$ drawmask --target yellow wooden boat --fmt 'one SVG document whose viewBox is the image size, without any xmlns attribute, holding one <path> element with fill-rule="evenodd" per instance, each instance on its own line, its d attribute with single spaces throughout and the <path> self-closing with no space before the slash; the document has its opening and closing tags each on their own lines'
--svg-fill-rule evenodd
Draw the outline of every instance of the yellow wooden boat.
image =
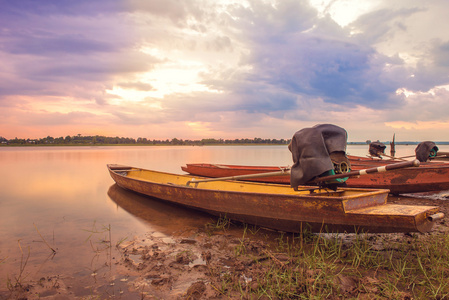
<svg viewBox="0 0 449 300">
<path fill-rule="evenodd" d="M 214 215 L 226 217 L 233 220 L 288 232 L 299 232 L 306 229 L 315 232 L 424 232 L 430 231 L 436 221 L 444 217 L 436 206 L 423 206 L 388 204 L 387 200 L 388 190 L 383 190 L 339 188 L 336 191 L 307 186 L 299 187 L 297 191 L 285 185 L 234 181 L 223 181 L 212 179 L 167 173 L 120 165 L 108 164 L 108 169 L 113 180 L 121 187 L 142 194 L 208 212 Z"/>
</svg>

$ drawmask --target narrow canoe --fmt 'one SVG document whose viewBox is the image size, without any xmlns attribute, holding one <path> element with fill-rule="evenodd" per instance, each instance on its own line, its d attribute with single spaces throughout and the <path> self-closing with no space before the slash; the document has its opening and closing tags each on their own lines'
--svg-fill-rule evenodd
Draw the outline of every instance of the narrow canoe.
<svg viewBox="0 0 449 300">
<path fill-rule="evenodd" d="M 449 164 L 441 163 L 421 163 L 420 167 L 413 167 L 391 170 L 387 172 L 377 173 L 373 173 L 361 176 L 349 178 L 346 182 L 348 187 L 361 188 L 389 189 L 392 194 L 413 193 L 434 191 L 449 190 Z M 288 170 L 289 167 L 263 166 L 246 166 L 215 164 L 199 163 L 197 164 L 189 164 L 181 167 L 183 171 L 194 175 L 217 178 L 221 177 L 236 176 Z M 352 170 L 358 170 L 381 166 L 392 163 L 397 163 L 398 161 L 375 160 L 368 158 L 349 156 Z M 246 180 L 271 183 L 290 184 L 290 175 L 279 175 L 270 177 L 250 178 Z"/>
<path fill-rule="evenodd" d="M 348 179 L 348 186 L 383 188 L 390 189 L 391 193 L 395 194 L 408 193 L 427 192 L 434 191 L 449 190 L 449 164 L 441 162 L 424 162 L 418 167 L 412 167 L 394 170 L 382 173 L 377 173 L 371 174 L 357 178 L 352 178 Z M 354 156 L 348 156 L 351 163 L 351 167 L 355 170 L 364 169 L 368 167 L 377 167 L 398 162 L 398 160 L 383 160 Z"/>
<path fill-rule="evenodd" d="M 119 165 L 108 165 L 109 173 L 118 186 L 142 194 L 207 212 L 217 216 L 223 216 L 233 220 L 288 232 L 299 232 L 304 229 L 314 232 L 424 232 L 430 231 L 435 222 L 443 216 L 438 207 L 432 206 L 422 206 L 387 204 L 388 190 L 354 189 L 340 188 L 335 191 L 320 189 L 316 187 L 302 187 L 297 191 L 285 185 L 235 181 L 219 181 L 197 182 L 205 178 L 160 172 Z"/>
</svg>

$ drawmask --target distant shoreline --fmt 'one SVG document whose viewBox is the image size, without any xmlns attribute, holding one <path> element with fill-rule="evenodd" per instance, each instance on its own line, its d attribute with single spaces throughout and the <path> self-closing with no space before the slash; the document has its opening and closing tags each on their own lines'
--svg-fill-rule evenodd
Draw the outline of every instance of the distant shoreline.
<svg viewBox="0 0 449 300">
<path fill-rule="evenodd" d="M 192 140 L 188 139 L 180 139 L 176 138 L 168 139 L 151 139 L 139 137 L 138 139 L 128 137 L 92 136 L 84 136 L 80 134 L 75 136 L 55 137 L 48 136 L 44 138 L 34 139 L 18 139 L 20 138 L 8 139 L 0 136 L 0 147 L 3 146 L 196 146 L 239 145 L 243 146 L 252 145 L 258 145 L 262 146 L 273 145 L 288 145 L 292 139 L 277 139 L 261 138 L 257 137 L 253 138 L 237 138 L 233 139 L 213 138 L 205 138 Z M 368 145 L 373 141 L 368 139 L 364 141 L 355 142 L 353 141 L 347 142 L 347 145 Z M 397 141 L 394 145 L 418 145 L 420 141 Z M 435 142 L 438 145 L 449 145 L 449 141 Z M 376 142 L 380 142 L 386 145 L 390 145 L 391 141 L 381 141 L 377 140 Z"/>
<path fill-rule="evenodd" d="M 14 144 L 0 145 L 0 147 L 73 147 L 77 146 L 84 147 L 95 147 L 106 146 L 108 147 L 125 146 L 152 147 L 169 146 L 188 146 L 192 147 L 215 146 L 286 146 L 287 148 L 287 144 L 250 144 L 252 143 L 245 144 L 241 144 L 237 143 L 233 144 L 225 143 L 227 144 L 210 144 L 198 145 L 194 144 L 194 145 L 189 144 L 185 145 L 161 144 Z"/>
<path fill-rule="evenodd" d="M 94 144 L 86 144 L 79 143 L 75 144 L 0 144 L 0 147 L 78 147 L 105 147 L 128 146 L 149 147 L 172 146 L 188 146 L 192 147 L 213 146 L 288 146 L 284 143 L 273 144 L 271 143 L 225 143 L 219 144 L 215 143 L 207 144 L 202 144 L 200 145 L 196 144 L 176 145 L 168 143 L 160 144 L 142 144 L 138 143 L 134 144 L 102 144 L 98 143 Z M 395 142 L 395 146 L 402 145 L 417 145 L 421 142 Z M 348 142 L 347 145 L 358 145 L 362 146 L 365 145 L 369 145 L 365 142 Z M 435 142 L 436 145 L 449 145 L 449 142 Z M 388 146 L 390 142 L 381 142 Z"/>
</svg>

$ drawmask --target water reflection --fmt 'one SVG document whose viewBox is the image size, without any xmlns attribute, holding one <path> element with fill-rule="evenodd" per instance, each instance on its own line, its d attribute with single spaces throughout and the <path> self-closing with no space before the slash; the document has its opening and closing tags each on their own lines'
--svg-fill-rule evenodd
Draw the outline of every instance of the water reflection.
<svg viewBox="0 0 449 300">
<path fill-rule="evenodd" d="M 108 189 L 108 196 L 121 208 L 144 222 L 154 230 L 169 235 L 173 235 L 184 231 L 188 231 L 196 229 L 203 228 L 205 224 L 212 221 L 213 217 L 205 213 L 162 201 L 151 197 L 141 195 L 121 188 L 116 183 Z"/>
<path fill-rule="evenodd" d="M 123 190 L 114 184 L 105 166 L 111 163 L 123 164 L 155 170 L 181 174 L 181 166 L 190 163 L 206 162 L 228 164 L 263 165 L 283 166 L 292 164 L 291 153 L 283 146 L 218 146 L 192 147 L 188 146 L 132 147 L 0 147 L 0 164 L 5 174 L 0 182 L 0 299 L 8 290 L 6 286 L 7 278 L 18 276 L 23 250 L 25 257 L 30 250 L 30 255 L 25 271 L 27 280 L 37 280 L 49 276 L 58 276 L 60 285 L 70 286 L 72 291 L 77 290 L 76 294 L 83 295 L 84 288 L 86 295 L 94 292 L 85 288 L 94 284 L 94 271 L 108 283 L 109 278 L 115 277 L 115 264 L 111 257 L 119 258 L 118 254 L 97 251 L 109 237 L 108 232 L 92 234 L 88 230 L 111 228 L 113 245 L 124 238 L 160 233 L 164 235 L 186 234 L 202 228 L 215 218 L 200 212 L 162 202 Z M 365 156 L 368 152 L 368 145 L 348 145 L 349 154 Z M 415 145 L 396 147 L 397 155 L 402 156 L 414 153 Z M 37 230 L 57 252 L 54 256 L 42 240 Z M 439 146 L 441 151 L 449 151 L 449 146 Z M 120 284 L 114 279 L 115 287 Z"/>
</svg>

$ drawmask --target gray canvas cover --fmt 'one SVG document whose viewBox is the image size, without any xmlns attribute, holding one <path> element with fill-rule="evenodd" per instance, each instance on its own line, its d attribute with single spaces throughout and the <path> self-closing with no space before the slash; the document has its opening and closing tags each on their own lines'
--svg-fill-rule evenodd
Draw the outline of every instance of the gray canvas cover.
<svg viewBox="0 0 449 300">
<path fill-rule="evenodd" d="M 316 177 L 326 172 L 334 169 L 334 165 L 330 157 L 331 153 L 335 154 L 346 159 L 346 153 L 347 133 L 345 129 L 331 124 L 322 124 L 309 128 L 305 128 L 296 132 L 293 137 L 289 148 L 292 153 L 293 165 L 291 169 L 291 176 L 290 181 L 293 188 L 306 183 Z"/>
<path fill-rule="evenodd" d="M 426 141 L 419 143 L 415 150 L 416 158 L 417 159 L 421 162 L 425 162 L 429 159 L 430 153 L 433 150 L 435 153 L 436 154 L 438 150 L 438 148 L 434 142 L 429 141 Z"/>
<path fill-rule="evenodd" d="M 371 156 L 375 156 L 380 157 L 379 153 L 380 154 L 384 154 L 386 147 L 383 143 L 379 142 L 371 142 L 369 146 L 369 153 Z"/>
</svg>

